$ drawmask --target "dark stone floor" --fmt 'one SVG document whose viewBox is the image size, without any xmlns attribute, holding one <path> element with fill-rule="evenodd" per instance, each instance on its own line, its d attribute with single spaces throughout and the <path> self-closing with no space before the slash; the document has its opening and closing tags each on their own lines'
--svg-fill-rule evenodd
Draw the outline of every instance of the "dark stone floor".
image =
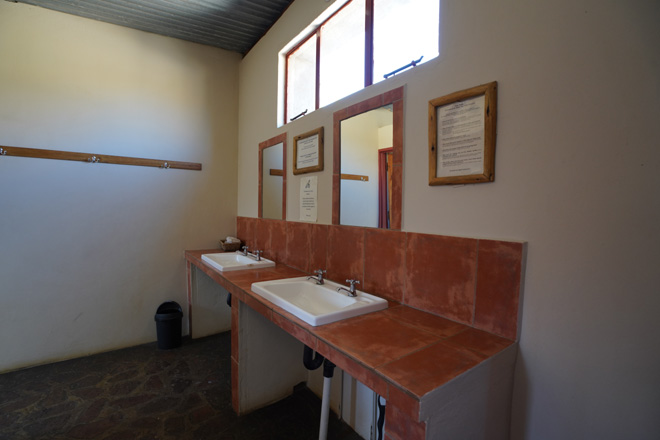
<svg viewBox="0 0 660 440">
<path fill-rule="evenodd" d="M 189 439 L 193 440 L 218 439 L 317 439 L 321 401 L 305 386 L 298 386 L 292 396 L 267 407 L 241 417 L 236 416 L 231 407 L 230 356 L 230 337 L 229 332 L 196 340 L 184 340 L 180 349 L 158 350 L 155 343 L 27 369 L 0 375 L 0 440 L 39 439 L 101 439 L 106 440 Z M 360 440 L 360 436 L 331 413 L 327 439 Z"/>
</svg>

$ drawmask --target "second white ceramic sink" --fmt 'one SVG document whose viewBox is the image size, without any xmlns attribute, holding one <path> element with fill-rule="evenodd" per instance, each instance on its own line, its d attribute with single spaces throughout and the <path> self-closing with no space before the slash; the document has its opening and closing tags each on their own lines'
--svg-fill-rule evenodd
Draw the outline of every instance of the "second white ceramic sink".
<svg viewBox="0 0 660 440">
<path fill-rule="evenodd" d="M 313 279 L 309 280 L 305 277 L 285 279 L 252 283 L 252 291 L 311 325 L 317 326 L 380 310 L 387 308 L 387 300 L 358 290 L 356 297 L 349 297 L 345 291 L 336 291 L 341 287 L 346 287 L 334 282 L 326 280 L 323 285 L 318 285 Z"/>
<path fill-rule="evenodd" d="M 202 255 L 202 260 L 218 270 L 223 271 L 230 271 L 271 267 L 275 267 L 275 262 L 264 258 L 259 261 L 252 257 L 243 255 L 242 253 L 237 251 L 238 252 L 205 254 Z"/>
</svg>

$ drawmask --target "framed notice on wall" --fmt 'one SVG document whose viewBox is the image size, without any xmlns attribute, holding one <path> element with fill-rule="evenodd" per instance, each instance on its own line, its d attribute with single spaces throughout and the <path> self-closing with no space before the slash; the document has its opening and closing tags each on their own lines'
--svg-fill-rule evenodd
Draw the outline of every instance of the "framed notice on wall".
<svg viewBox="0 0 660 440">
<path fill-rule="evenodd" d="M 324 170 L 323 128 L 319 128 L 294 137 L 293 156 L 293 174 L 296 175 Z"/>
<path fill-rule="evenodd" d="M 429 185 L 440 185 L 490 182 L 494 180 L 494 165 L 497 105 L 497 82 L 493 82 L 462 91 L 429 101 Z"/>
</svg>

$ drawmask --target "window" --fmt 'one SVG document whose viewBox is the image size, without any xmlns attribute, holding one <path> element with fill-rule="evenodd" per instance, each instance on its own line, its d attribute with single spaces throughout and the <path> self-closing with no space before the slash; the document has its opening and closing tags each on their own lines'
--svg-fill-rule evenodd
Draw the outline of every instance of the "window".
<svg viewBox="0 0 660 440">
<path fill-rule="evenodd" d="M 428 61 L 438 56 L 439 36 L 439 0 L 350 0 L 306 35 L 286 54 L 285 115 L 286 122 L 333 102 L 372 84 L 384 80 L 386 75 L 398 70 Z"/>
<path fill-rule="evenodd" d="M 314 33 L 287 57 L 287 114 L 289 119 L 293 118 L 298 115 L 307 110 L 312 110 L 316 108 L 316 67 L 317 53 L 316 55 L 317 37 Z M 295 84 L 294 88 L 289 86 Z"/>
<path fill-rule="evenodd" d="M 439 36 L 439 0 L 377 0 L 374 9 L 373 83 L 385 80 L 384 75 L 421 58 L 421 62 L 428 61 L 438 56 Z"/>
<path fill-rule="evenodd" d="M 329 104 L 362 88 L 364 77 L 364 20 L 365 0 L 353 0 L 322 25 L 320 29 L 321 34 L 319 79 L 320 107 Z"/>
</svg>

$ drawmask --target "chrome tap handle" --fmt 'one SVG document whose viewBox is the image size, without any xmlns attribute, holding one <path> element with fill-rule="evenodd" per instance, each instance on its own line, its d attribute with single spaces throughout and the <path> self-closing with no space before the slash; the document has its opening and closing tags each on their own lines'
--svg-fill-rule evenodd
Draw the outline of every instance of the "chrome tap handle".
<svg viewBox="0 0 660 440">
<path fill-rule="evenodd" d="M 247 256 L 248 252 L 248 246 L 242 246 L 242 251 L 243 255 Z"/>
<path fill-rule="evenodd" d="M 264 252 L 261 250 L 257 250 L 254 252 L 255 258 L 256 256 L 256 261 L 261 261 L 261 254 Z"/>
<path fill-rule="evenodd" d="M 323 270 L 319 269 L 313 272 L 317 274 L 318 283 L 320 284 L 324 284 L 324 275 L 326 272 L 326 270 Z"/>
<path fill-rule="evenodd" d="M 351 294 L 355 295 L 356 288 L 355 287 L 356 284 L 360 284 L 360 282 L 359 280 L 347 279 L 346 282 L 349 283 L 350 289 Z"/>
<path fill-rule="evenodd" d="M 360 284 L 359 280 L 347 279 L 346 282 L 349 283 L 349 288 L 341 287 L 338 288 L 337 291 L 346 291 L 350 297 L 356 297 L 357 295 L 356 291 L 355 284 Z"/>
</svg>

